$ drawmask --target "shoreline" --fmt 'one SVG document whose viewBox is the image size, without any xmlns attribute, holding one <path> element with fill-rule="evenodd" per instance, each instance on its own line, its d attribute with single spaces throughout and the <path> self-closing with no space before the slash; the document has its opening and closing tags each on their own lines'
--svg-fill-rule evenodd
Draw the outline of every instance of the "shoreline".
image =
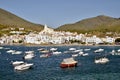
<svg viewBox="0 0 120 80">
<path fill-rule="evenodd" d="M 87 45 L 83 44 L 85 45 L 81 44 L 0 44 L 0 46 L 26 46 L 31 47 L 44 46 L 42 47 L 47 46 L 120 46 L 120 45 Z"/>
</svg>

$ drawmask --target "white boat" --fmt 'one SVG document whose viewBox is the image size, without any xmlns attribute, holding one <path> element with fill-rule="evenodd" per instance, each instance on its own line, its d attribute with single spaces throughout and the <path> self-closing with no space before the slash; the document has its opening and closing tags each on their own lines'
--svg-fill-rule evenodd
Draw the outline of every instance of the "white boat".
<svg viewBox="0 0 120 80">
<path fill-rule="evenodd" d="M 44 48 L 40 48 L 36 50 L 41 51 L 46 50 Z"/>
<path fill-rule="evenodd" d="M 18 66 L 15 66 L 14 69 L 17 70 L 21 71 L 24 70 L 29 69 L 32 65 L 33 67 L 33 63 L 28 63 L 30 64 L 27 63 L 25 63 Z"/>
<path fill-rule="evenodd" d="M 82 52 L 77 53 L 81 56 L 85 53 L 81 51 Z"/>
<path fill-rule="evenodd" d="M 21 54 L 23 52 L 21 51 L 16 51 L 12 52 L 12 54 Z"/>
<path fill-rule="evenodd" d="M 13 67 L 14 66 L 17 66 L 23 64 L 25 62 L 23 61 L 16 61 L 12 62 Z"/>
<path fill-rule="evenodd" d="M 98 63 L 103 64 L 107 63 L 108 61 L 109 63 L 109 59 L 105 57 L 104 58 L 96 59 L 95 58 L 95 63 L 98 64 Z"/>
<path fill-rule="evenodd" d="M 57 55 L 62 53 L 63 52 L 56 51 L 51 53 L 54 55 Z"/>
<path fill-rule="evenodd" d="M 49 53 L 47 54 L 42 54 L 41 53 L 40 58 L 44 57 L 48 57 L 52 55 Z"/>
<path fill-rule="evenodd" d="M 50 51 L 48 50 L 44 50 L 39 52 L 43 53 L 48 53 Z"/>
<path fill-rule="evenodd" d="M 16 51 L 14 50 L 8 50 L 7 53 L 14 53 Z"/>
<path fill-rule="evenodd" d="M 84 54 L 81 55 L 83 56 L 88 56 L 89 54 L 88 53 L 84 53 Z"/>
<path fill-rule="evenodd" d="M 32 54 L 28 54 L 24 56 L 24 59 L 31 59 L 36 55 Z"/>
<path fill-rule="evenodd" d="M 76 50 L 76 48 L 69 48 L 70 51 L 72 51 Z"/>
<path fill-rule="evenodd" d="M 72 57 L 77 57 L 79 55 L 77 54 L 72 54 Z"/>
<path fill-rule="evenodd" d="M 88 51 L 92 49 L 89 48 L 88 49 L 84 49 L 84 51 Z"/>
<path fill-rule="evenodd" d="M 5 47 L 0 47 L 0 49 L 3 49 Z"/>
<path fill-rule="evenodd" d="M 115 49 L 114 51 L 113 49 L 110 53 L 110 54 L 115 55 L 116 53 Z"/>
<path fill-rule="evenodd" d="M 116 50 L 119 52 L 120 52 L 120 49 Z"/>
<path fill-rule="evenodd" d="M 93 52 L 98 53 L 104 51 L 104 49 L 100 49 L 102 48 L 96 50 Z"/>
<path fill-rule="evenodd" d="M 56 51 L 58 49 L 56 48 L 51 48 L 50 51 Z"/>
<path fill-rule="evenodd" d="M 72 51 L 76 53 L 82 51 L 80 50 L 73 50 L 75 51 Z"/>
<path fill-rule="evenodd" d="M 26 54 L 30 54 L 35 52 L 34 51 L 25 51 Z"/>
</svg>

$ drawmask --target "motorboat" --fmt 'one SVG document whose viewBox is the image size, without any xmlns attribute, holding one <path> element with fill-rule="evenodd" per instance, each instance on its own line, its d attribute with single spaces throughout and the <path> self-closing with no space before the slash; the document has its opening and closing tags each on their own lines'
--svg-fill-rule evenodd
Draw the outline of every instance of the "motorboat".
<svg viewBox="0 0 120 80">
<path fill-rule="evenodd" d="M 84 49 L 84 51 L 90 51 L 91 49 L 89 47 L 88 49 Z"/>
<path fill-rule="evenodd" d="M 104 51 L 104 49 L 100 49 L 102 48 L 96 50 L 93 52 L 98 53 Z"/>
<path fill-rule="evenodd" d="M 35 56 L 32 52 L 31 54 L 28 54 L 24 56 L 24 59 L 31 59 Z"/>
<path fill-rule="evenodd" d="M 72 58 L 67 58 L 63 59 L 63 60 L 60 65 L 61 68 L 64 68 L 75 67 L 77 66 L 78 61 L 76 61 L 71 57 Z"/>
<path fill-rule="evenodd" d="M 3 49 L 5 47 L 0 47 L 0 49 Z"/>
<path fill-rule="evenodd" d="M 51 48 L 50 51 L 56 51 L 58 49 L 56 48 Z"/>
<path fill-rule="evenodd" d="M 80 50 L 74 50 L 76 51 L 72 51 L 76 53 L 82 51 Z"/>
<path fill-rule="evenodd" d="M 41 54 L 40 56 L 41 58 L 44 57 L 48 57 L 52 55 L 49 53 L 45 53 L 47 54 Z"/>
<path fill-rule="evenodd" d="M 35 52 L 34 51 L 25 51 L 26 54 L 30 54 Z"/>
<path fill-rule="evenodd" d="M 76 48 L 69 48 L 70 51 L 72 51 L 76 50 Z"/>
<path fill-rule="evenodd" d="M 81 51 L 82 52 L 77 53 L 81 56 L 85 53 Z"/>
<path fill-rule="evenodd" d="M 84 53 L 84 54 L 81 55 L 83 56 L 88 56 L 89 54 L 88 53 Z"/>
<path fill-rule="evenodd" d="M 32 67 L 33 65 L 33 63 L 28 63 L 30 64 L 27 63 L 25 63 L 14 67 L 15 70 L 20 70 L 18 71 L 26 70 Z"/>
<path fill-rule="evenodd" d="M 105 57 L 99 59 L 95 59 L 95 63 L 97 64 L 101 63 L 99 64 L 104 64 L 110 61 L 109 60 L 109 59 Z"/>
<path fill-rule="evenodd" d="M 16 51 L 14 50 L 8 50 L 7 53 L 14 53 Z"/>
<path fill-rule="evenodd" d="M 72 57 L 77 57 L 79 55 L 77 54 L 72 54 Z"/>
<path fill-rule="evenodd" d="M 54 55 L 57 55 L 62 53 L 63 52 L 56 51 L 51 53 Z"/>
<path fill-rule="evenodd" d="M 13 62 L 12 60 L 12 65 L 15 66 L 16 66 L 20 65 L 24 63 L 24 61 L 15 61 Z"/>
<path fill-rule="evenodd" d="M 23 52 L 21 51 L 14 51 L 16 52 L 12 52 L 12 54 L 21 54 Z"/>
</svg>

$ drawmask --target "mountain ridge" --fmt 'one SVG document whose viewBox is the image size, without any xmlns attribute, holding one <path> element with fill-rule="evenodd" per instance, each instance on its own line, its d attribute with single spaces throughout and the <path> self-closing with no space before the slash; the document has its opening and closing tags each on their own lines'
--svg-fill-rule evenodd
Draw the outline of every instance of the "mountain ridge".
<svg viewBox="0 0 120 80">
<path fill-rule="evenodd" d="M 37 31 L 41 31 L 43 29 L 43 25 L 39 24 L 36 24 L 28 21 L 20 17 L 19 17 L 16 15 L 12 13 L 0 8 L 0 25 L 14 28 L 21 28 L 19 27 L 25 28 L 29 30 Z"/>
<path fill-rule="evenodd" d="M 61 26 L 56 29 L 56 30 L 61 31 L 61 30 L 64 31 L 79 32 L 77 33 L 84 32 L 85 33 L 86 32 L 101 31 L 101 32 L 104 31 L 102 32 L 109 31 L 113 31 L 111 32 L 119 31 L 120 33 L 120 27 L 119 29 L 120 25 L 120 19 L 119 18 L 115 18 L 104 15 L 100 15 L 95 17 L 84 19 L 83 20 L 70 24 L 66 24 Z M 114 29 L 115 28 L 117 29 Z"/>
</svg>

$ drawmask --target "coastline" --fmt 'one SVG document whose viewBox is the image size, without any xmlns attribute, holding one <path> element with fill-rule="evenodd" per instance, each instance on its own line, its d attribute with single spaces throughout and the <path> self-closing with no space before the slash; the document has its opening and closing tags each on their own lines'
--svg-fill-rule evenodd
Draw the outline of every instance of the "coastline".
<svg viewBox="0 0 120 80">
<path fill-rule="evenodd" d="M 0 46 L 26 46 L 30 47 L 34 46 L 32 47 L 37 46 L 44 46 L 42 47 L 47 46 L 120 46 L 120 45 L 114 45 L 116 44 L 110 45 L 92 45 L 80 44 L 20 44 L 14 43 L 16 44 L 0 44 Z"/>
</svg>

